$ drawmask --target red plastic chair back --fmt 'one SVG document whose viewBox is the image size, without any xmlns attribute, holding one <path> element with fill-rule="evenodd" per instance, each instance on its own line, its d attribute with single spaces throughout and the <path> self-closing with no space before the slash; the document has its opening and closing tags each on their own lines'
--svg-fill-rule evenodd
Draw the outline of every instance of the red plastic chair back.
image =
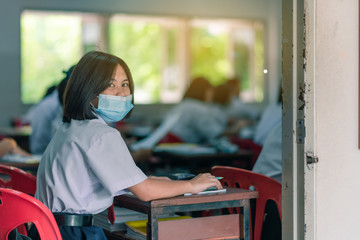
<svg viewBox="0 0 360 240">
<path fill-rule="evenodd" d="M 248 170 L 251 170 L 255 164 L 257 159 L 261 152 L 262 148 L 262 146 L 255 143 L 251 140 L 247 139 L 242 139 L 238 137 L 230 137 L 230 142 L 236 145 L 241 149 L 250 150 L 253 154 L 251 165 L 251 169 Z M 236 161 L 232 164 L 240 164 L 244 161 L 240 161 L 237 163 Z M 235 166 L 237 165 L 232 165 Z M 246 167 L 245 165 L 244 168 Z"/>
<path fill-rule="evenodd" d="M 170 132 L 166 134 L 157 144 L 166 143 L 181 143 L 183 142 L 179 137 L 174 134 Z"/>
<path fill-rule="evenodd" d="M 8 166 L 0 164 L 0 187 L 15 189 L 15 190 L 23 192 L 33 196 L 35 195 L 36 187 L 36 177 L 31 174 L 24 171 L 18 168 L 10 166 Z M 7 175 L 3 177 L 5 178 L 1 178 L 1 175 Z"/>
<path fill-rule="evenodd" d="M 38 200 L 33 197 L 29 195 L 12 189 L 0 188 L 0 239 L 4 239 L 7 240 L 9 234 L 12 230 L 18 226 L 28 222 L 34 223 L 39 233 L 40 239 L 54 239 L 61 240 L 62 238 L 57 224 L 52 213 L 50 211 L 45 205 Z"/>
<path fill-rule="evenodd" d="M 260 240 L 262 232 L 266 204 L 268 200 L 273 200 L 276 204 L 279 213 L 280 221 L 282 217 L 281 198 L 281 184 L 275 180 L 266 176 L 246 170 L 232 167 L 222 166 L 214 166 L 211 170 L 212 174 L 216 176 L 223 177 L 221 181 L 224 187 L 225 186 L 236 188 L 249 189 L 252 185 L 259 194 L 259 196 L 256 200 L 256 202 L 254 232 L 252 235 L 254 240 Z M 234 213 L 234 209 L 229 209 L 230 213 Z"/>
<path fill-rule="evenodd" d="M 15 190 L 23 192 L 32 196 L 36 195 L 35 194 L 36 188 L 36 177 L 22 170 L 15 167 L 0 164 L 0 187 L 6 188 L 10 188 Z M 19 233 L 27 236 L 27 228 L 25 224 L 18 226 L 17 230 L 18 230 Z"/>
</svg>

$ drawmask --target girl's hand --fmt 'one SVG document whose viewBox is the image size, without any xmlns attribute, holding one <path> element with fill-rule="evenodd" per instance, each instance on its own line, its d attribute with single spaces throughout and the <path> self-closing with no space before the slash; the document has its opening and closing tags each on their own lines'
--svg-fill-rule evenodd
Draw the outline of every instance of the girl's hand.
<svg viewBox="0 0 360 240">
<path fill-rule="evenodd" d="M 197 193 L 202 191 L 210 187 L 211 187 L 215 186 L 217 189 L 221 189 L 223 188 L 221 184 L 217 178 L 209 173 L 204 173 L 198 175 L 189 181 L 192 185 L 192 189 L 191 193 Z"/>
</svg>

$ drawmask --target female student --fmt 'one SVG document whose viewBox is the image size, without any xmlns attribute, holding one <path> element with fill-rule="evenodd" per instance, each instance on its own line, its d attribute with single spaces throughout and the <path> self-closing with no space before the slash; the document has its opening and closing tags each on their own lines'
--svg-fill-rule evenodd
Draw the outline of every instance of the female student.
<svg viewBox="0 0 360 240">
<path fill-rule="evenodd" d="M 63 239 L 106 239 L 102 229 L 91 225 L 91 216 L 105 210 L 112 204 L 114 196 L 122 194 L 128 189 L 140 199 L 146 201 L 180 195 L 188 192 L 196 193 L 212 186 L 222 189 L 218 180 L 210 174 L 201 174 L 188 181 L 173 181 L 166 178 L 147 177 L 135 164 L 119 132 L 107 124 L 123 119 L 133 108 L 134 85 L 129 68 L 123 60 L 115 56 L 100 52 L 93 51 L 86 54 L 79 61 L 74 70 L 65 90 L 63 124 L 56 132 L 44 153 L 38 169 L 36 197 L 46 205 L 54 214 L 59 226 Z"/>
</svg>

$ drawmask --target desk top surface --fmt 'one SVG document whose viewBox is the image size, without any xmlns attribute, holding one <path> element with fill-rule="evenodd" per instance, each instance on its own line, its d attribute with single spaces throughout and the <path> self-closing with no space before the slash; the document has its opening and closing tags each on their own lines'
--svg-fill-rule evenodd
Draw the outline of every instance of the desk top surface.
<svg viewBox="0 0 360 240">
<path fill-rule="evenodd" d="M 6 136 L 21 136 L 28 137 L 31 133 L 31 127 L 29 126 L 26 126 L 22 127 L 17 127 L 19 128 L 11 127 L 0 127 L 0 134 Z"/>
<path fill-rule="evenodd" d="M 205 160 L 212 159 L 235 159 L 244 158 L 244 157 L 248 158 L 252 157 L 253 153 L 251 151 L 247 150 L 239 150 L 238 152 L 232 153 L 217 152 L 213 153 L 197 153 L 193 154 L 189 153 L 174 152 L 168 151 L 161 151 L 153 152 L 154 157 L 155 156 L 162 157 L 167 157 L 175 159 L 191 159 L 189 160 L 197 159 L 207 161 Z"/>
<path fill-rule="evenodd" d="M 14 157 L 13 159 L 11 154 L 7 155 L 3 156 L 5 157 L 0 158 L 0 164 L 10 166 L 16 167 L 26 171 L 30 171 L 35 174 L 38 168 L 39 164 L 41 158 L 40 157 L 36 155 L 28 157 L 24 157 L 18 156 L 18 158 Z"/>
<path fill-rule="evenodd" d="M 115 203 L 119 205 L 125 204 L 129 204 L 142 206 L 147 207 L 161 207 L 179 205 L 195 204 L 202 203 L 221 202 L 235 200 L 249 199 L 253 199 L 258 197 L 258 192 L 256 191 L 234 188 L 227 188 L 227 191 L 223 193 L 219 193 L 202 195 L 196 195 L 196 194 L 189 196 L 178 196 L 169 198 L 154 200 L 146 202 L 139 200 L 136 196 L 131 194 L 127 194 L 115 197 Z"/>
<path fill-rule="evenodd" d="M 7 166 L 11 166 L 23 169 L 24 170 L 33 169 L 38 168 L 39 164 L 39 162 L 24 163 L 14 162 L 0 160 L 0 164 L 7 165 Z"/>
<path fill-rule="evenodd" d="M 195 157 L 209 157 L 218 156 L 222 157 L 231 156 L 245 156 L 253 154 L 250 150 L 239 149 L 236 151 L 226 152 L 217 150 L 216 147 L 203 145 L 192 143 L 164 143 L 156 146 L 153 150 L 154 155 L 160 155 L 158 156 L 168 155 L 175 156 L 190 157 L 188 158 Z"/>
</svg>

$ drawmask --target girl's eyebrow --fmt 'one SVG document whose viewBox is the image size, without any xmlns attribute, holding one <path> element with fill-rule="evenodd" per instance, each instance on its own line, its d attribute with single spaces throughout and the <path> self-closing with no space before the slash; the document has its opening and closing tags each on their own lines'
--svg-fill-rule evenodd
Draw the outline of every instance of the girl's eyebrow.
<svg viewBox="0 0 360 240">
<path fill-rule="evenodd" d="M 110 79 L 111 82 L 115 82 L 114 81 L 118 82 L 118 80 L 116 79 Z M 120 82 L 129 82 L 129 79 L 125 79 Z"/>
</svg>

